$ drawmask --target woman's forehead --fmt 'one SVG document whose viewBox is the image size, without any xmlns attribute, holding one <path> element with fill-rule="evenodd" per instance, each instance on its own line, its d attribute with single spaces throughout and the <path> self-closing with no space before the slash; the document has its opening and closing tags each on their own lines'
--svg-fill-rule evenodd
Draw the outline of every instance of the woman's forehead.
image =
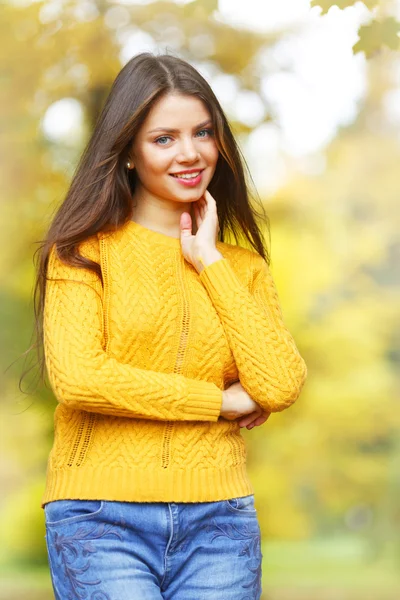
<svg viewBox="0 0 400 600">
<path fill-rule="evenodd" d="M 158 100 L 151 109 L 142 126 L 145 133 L 149 133 L 158 128 L 172 128 L 178 130 L 189 128 L 194 128 L 206 121 L 210 120 L 211 116 L 209 111 L 202 101 L 197 96 L 179 95 L 168 95 Z"/>
</svg>

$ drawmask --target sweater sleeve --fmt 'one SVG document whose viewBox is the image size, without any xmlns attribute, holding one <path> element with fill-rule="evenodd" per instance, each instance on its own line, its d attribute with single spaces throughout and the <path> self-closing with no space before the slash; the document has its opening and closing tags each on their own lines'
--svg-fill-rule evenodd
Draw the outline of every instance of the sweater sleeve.
<svg viewBox="0 0 400 600">
<path fill-rule="evenodd" d="M 222 390 L 212 382 L 188 378 L 180 374 L 160 372 L 140 368 L 120 362 L 106 353 L 104 347 L 102 284 L 96 273 L 85 268 L 72 267 L 61 261 L 53 245 L 50 251 L 46 278 L 58 279 L 54 281 L 47 279 L 43 321 L 45 361 L 50 384 L 58 402 L 75 409 L 121 417 L 161 420 L 195 421 L 218 421 L 222 402 Z M 85 253 L 81 246 L 80 254 L 96 261 L 91 251 Z"/>
<path fill-rule="evenodd" d="M 296 346 L 292 336 L 284 324 L 276 288 L 267 263 L 262 256 L 253 252 L 252 257 L 253 283 L 248 288 L 239 279 L 227 258 L 220 259 L 205 267 L 200 273 L 200 278 L 206 289 L 220 318 L 238 369 L 240 382 L 251 398 L 266 410 L 272 412 L 282 411 L 296 401 L 299 396 L 307 375 L 307 367 Z"/>
</svg>

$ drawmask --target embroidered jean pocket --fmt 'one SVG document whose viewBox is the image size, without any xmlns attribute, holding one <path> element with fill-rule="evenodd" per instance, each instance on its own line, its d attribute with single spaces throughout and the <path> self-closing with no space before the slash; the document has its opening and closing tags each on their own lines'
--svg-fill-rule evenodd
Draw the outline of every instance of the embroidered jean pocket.
<svg viewBox="0 0 400 600">
<path fill-rule="evenodd" d="M 254 504 L 254 494 L 246 496 L 233 498 L 225 500 L 226 505 L 228 509 L 232 512 L 246 514 L 251 514 L 255 515 L 257 511 L 256 510 Z"/>
<path fill-rule="evenodd" d="M 70 524 L 77 522 L 90 520 L 100 514 L 104 506 L 104 501 L 100 500 L 91 500 L 70 499 L 66 500 L 57 500 L 46 503 L 44 507 L 45 515 L 45 520 L 46 526 L 52 526 Z"/>
</svg>

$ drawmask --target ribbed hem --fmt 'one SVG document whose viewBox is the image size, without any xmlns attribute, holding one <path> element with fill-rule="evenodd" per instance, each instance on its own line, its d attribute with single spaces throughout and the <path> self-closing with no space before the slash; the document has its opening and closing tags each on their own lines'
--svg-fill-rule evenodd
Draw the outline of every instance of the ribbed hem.
<svg viewBox="0 0 400 600">
<path fill-rule="evenodd" d="M 221 389 L 217 386 L 209 382 L 199 381 L 191 385 L 188 397 L 184 405 L 184 411 L 189 420 L 213 421 L 217 421 L 220 415 L 223 394 Z"/>
<path fill-rule="evenodd" d="M 228 259 L 224 258 L 214 262 L 207 266 L 200 272 L 199 276 L 206 289 L 213 295 L 222 296 L 233 290 L 244 287 L 234 271 Z"/>
<path fill-rule="evenodd" d="M 253 494 L 254 490 L 248 477 L 245 463 L 237 466 L 223 469 L 162 469 L 161 466 L 158 470 L 134 468 L 130 469 L 117 467 L 82 467 L 58 469 L 48 469 L 45 491 L 41 501 L 41 508 L 48 502 L 61 499 L 100 499 L 112 501 L 149 502 L 205 502 L 221 500 L 246 495 Z"/>
</svg>

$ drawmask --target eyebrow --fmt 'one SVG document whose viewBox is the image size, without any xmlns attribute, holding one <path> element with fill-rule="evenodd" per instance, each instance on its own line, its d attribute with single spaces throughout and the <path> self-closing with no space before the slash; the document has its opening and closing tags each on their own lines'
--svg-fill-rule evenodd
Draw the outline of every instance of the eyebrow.
<svg viewBox="0 0 400 600">
<path fill-rule="evenodd" d="M 162 127 L 158 127 L 158 128 L 152 130 L 148 132 L 149 134 L 155 132 L 159 131 L 163 131 L 171 133 L 176 133 L 180 131 L 179 129 L 173 128 Z M 207 120 L 194 127 L 193 129 L 199 129 L 210 123 L 212 123 L 211 119 L 207 119 Z"/>
</svg>

